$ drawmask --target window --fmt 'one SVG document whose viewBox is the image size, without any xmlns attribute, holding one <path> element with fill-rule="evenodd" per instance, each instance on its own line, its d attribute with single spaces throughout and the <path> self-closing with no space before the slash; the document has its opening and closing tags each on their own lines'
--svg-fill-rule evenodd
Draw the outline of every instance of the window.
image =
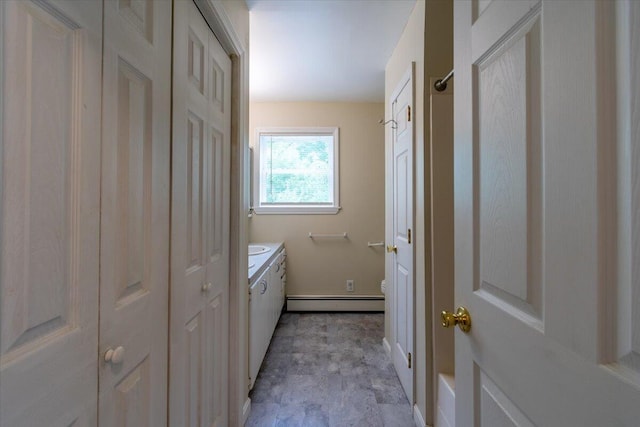
<svg viewBox="0 0 640 427">
<path fill-rule="evenodd" d="M 254 201 L 258 203 L 253 207 L 257 214 L 336 214 L 339 210 L 339 198 L 338 159 L 339 147 L 338 128 L 269 128 L 257 130 L 257 144 L 256 148 Z"/>
</svg>

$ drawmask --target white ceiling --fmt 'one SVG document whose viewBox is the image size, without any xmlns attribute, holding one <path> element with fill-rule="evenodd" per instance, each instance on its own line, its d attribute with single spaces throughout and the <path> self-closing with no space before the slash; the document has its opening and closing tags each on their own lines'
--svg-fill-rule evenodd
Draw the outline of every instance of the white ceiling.
<svg viewBox="0 0 640 427">
<path fill-rule="evenodd" d="M 250 90 L 252 101 L 331 101 L 384 102 L 384 68 L 400 37 L 416 0 L 246 0 L 250 13 Z"/>
</svg>

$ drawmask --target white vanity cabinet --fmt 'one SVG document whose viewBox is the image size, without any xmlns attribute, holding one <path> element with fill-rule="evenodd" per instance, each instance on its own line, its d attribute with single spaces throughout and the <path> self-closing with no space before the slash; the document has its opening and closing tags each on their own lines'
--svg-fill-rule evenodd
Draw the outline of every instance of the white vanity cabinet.
<svg viewBox="0 0 640 427">
<path fill-rule="evenodd" d="M 284 302 L 285 288 L 284 290 L 285 276 L 285 252 L 283 248 L 263 263 L 268 265 L 259 275 L 257 279 L 251 280 L 249 288 L 249 366 L 250 388 L 252 388 L 269 345 L 274 331 L 280 316 Z M 263 267 L 256 265 L 257 272 Z"/>
</svg>

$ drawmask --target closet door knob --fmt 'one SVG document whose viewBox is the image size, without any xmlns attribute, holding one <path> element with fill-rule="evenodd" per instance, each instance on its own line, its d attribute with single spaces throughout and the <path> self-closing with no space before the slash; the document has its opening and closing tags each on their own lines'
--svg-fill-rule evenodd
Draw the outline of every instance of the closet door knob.
<svg viewBox="0 0 640 427">
<path fill-rule="evenodd" d="M 124 358 L 125 350 L 123 346 L 119 346 L 114 349 L 110 348 L 106 351 L 104 355 L 104 359 L 106 363 L 117 364 L 121 364 Z"/>
<path fill-rule="evenodd" d="M 213 285 L 209 282 L 210 283 L 203 284 L 201 288 L 201 291 L 204 293 L 209 292 L 212 286 Z"/>
</svg>

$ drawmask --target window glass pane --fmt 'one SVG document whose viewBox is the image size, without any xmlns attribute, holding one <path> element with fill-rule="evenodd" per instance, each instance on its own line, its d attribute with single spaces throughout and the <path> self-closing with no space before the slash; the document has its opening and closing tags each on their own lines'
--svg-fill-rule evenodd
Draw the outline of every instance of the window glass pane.
<svg viewBox="0 0 640 427">
<path fill-rule="evenodd" d="M 334 169 L 334 146 L 333 135 L 277 135 L 261 134 L 259 143 L 260 149 L 260 177 L 261 183 L 260 200 L 261 204 L 280 204 L 293 205 L 297 204 L 312 205 L 332 205 L 334 201 Z"/>
</svg>

